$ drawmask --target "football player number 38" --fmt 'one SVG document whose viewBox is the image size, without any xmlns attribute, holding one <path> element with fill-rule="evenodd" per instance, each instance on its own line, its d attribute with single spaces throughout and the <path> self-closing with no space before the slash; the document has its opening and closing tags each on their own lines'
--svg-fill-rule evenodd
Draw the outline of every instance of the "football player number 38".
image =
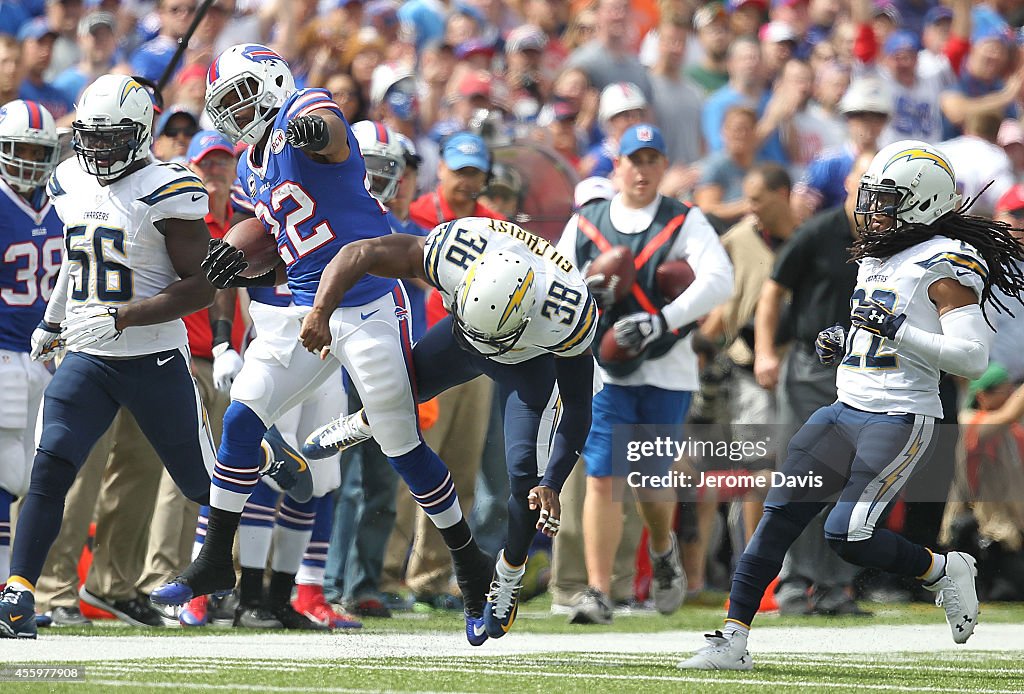
<svg viewBox="0 0 1024 694">
<path fill-rule="evenodd" d="M 133 298 L 133 271 L 126 265 L 127 257 L 125 251 L 125 232 L 121 229 L 102 226 L 91 227 L 82 225 L 67 228 L 66 234 L 68 259 L 72 264 L 70 277 L 74 283 L 70 299 L 77 301 L 86 301 L 92 296 L 102 302 L 127 302 Z"/>
<path fill-rule="evenodd" d="M 842 365 L 847 367 L 863 369 L 888 369 L 895 368 L 897 364 L 895 353 L 891 349 L 879 355 L 879 350 L 882 344 L 882 338 L 878 336 L 871 336 L 870 343 L 865 353 L 860 353 L 853 351 L 843 359 Z M 893 291 L 878 289 L 871 292 L 871 299 L 892 312 L 895 308 L 897 297 Z M 864 289 L 857 288 L 851 297 L 851 308 L 860 303 L 866 303 L 866 293 Z"/>
<path fill-rule="evenodd" d="M 15 285 L 0 289 L 0 297 L 8 306 L 31 306 L 39 299 L 49 301 L 61 263 L 63 238 L 48 238 L 40 248 L 28 241 L 11 244 L 3 254 L 3 263 L 9 267 L 15 267 Z M 42 276 L 37 276 L 40 268 L 44 271 Z"/>
</svg>

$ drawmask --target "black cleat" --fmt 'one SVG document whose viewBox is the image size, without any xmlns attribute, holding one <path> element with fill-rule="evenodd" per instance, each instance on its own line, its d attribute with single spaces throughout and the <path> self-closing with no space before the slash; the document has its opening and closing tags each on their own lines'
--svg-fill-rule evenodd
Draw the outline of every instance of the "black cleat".
<svg viewBox="0 0 1024 694">
<path fill-rule="evenodd" d="M 0 638 L 16 638 L 37 639 L 37 626 L 35 616 L 35 606 L 33 592 L 26 590 L 16 590 L 8 585 L 0 595 Z"/>
<path fill-rule="evenodd" d="M 284 605 L 270 609 L 269 612 L 280 622 L 284 629 L 293 630 L 324 631 L 331 631 L 328 625 L 315 622 L 295 610 L 289 602 Z"/>
<path fill-rule="evenodd" d="M 302 503 L 310 500 L 313 495 L 313 479 L 308 463 L 297 451 L 285 442 L 276 426 L 272 426 L 264 436 L 262 447 L 266 460 L 260 474 L 270 478 L 285 492 L 296 501 Z"/>
</svg>

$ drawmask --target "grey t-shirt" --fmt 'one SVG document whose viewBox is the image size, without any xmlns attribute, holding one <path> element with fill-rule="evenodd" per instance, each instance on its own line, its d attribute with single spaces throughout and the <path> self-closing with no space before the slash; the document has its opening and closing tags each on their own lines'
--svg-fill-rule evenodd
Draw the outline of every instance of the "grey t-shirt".
<svg viewBox="0 0 1024 694">
<path fill-rule="evenodd" d="M 579 68 L 586 72 L 593 86 L 600 91 L 612 83 L 631 82 L 639 86 L 650 103 L 652 96 L 652 90 L 648 72 L 635 56 L 630 54 L 615 56 L 610 52 L 598 40 L 592 40 L 571 53 L 565 66 Z"/>
<path fill-rule="evenodd" d="M 685 78 L 675 79 L 659 75 L 650 75 L 653 92 L 653 110 L 656 121 L 665 139 L 670 164 L 688 166 L 696 163 L 703 155 L 703 145 L 701 132 L 699 127 L 703 102 L 703 94 Z"/>
</svg>

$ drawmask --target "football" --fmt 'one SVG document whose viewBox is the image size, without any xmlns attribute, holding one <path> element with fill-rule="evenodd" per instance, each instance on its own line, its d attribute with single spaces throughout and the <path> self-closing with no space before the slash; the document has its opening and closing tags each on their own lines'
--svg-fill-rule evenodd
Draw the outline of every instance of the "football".
<svg viewBox="0 0 1024 694">
<path fill-rule="evenodd" d="M 673 260 L 661 264 L 656 271 L 656 280 L 658 288 L 666 302 L 671 302 L 690 286 L 695 278 L 695 274 L 689 263 L 685 260 Z"/>
<path fill-rule="evenodd" d="M 241 273 L 242 277 L 250 278 L 262 275 L 274 268 L 281 261 L 277 249 L 277 241 L 266 229 L 261 221 L 254 217 L 242 221 L 231 227 L 225 235 L 224 240 L 235 248 L 241 250 L 248 267 Z"/>
<path fill-rule="evenodd" d="M 639 353 L 633 350 L 624 348 L 618 345 L 615 339 L 615 333 L 614 328 L 609 328 L 602 337 L 599 349 L 599 358 L 602 363 L 615 363 L 627 361 L 636 357 Z"/>
<path fill-rule="evenodd" d="M 636 272 L 633 253 L 627 246 L 616 246 L 602 253 L 591 262 L 586 272 L 587 278 L 602 273 L 605 279 L 599 286 L 604 287 L 614 286 L 614 300 L 618 302 L 630 294 L 636 277 Z"/>
</svg>

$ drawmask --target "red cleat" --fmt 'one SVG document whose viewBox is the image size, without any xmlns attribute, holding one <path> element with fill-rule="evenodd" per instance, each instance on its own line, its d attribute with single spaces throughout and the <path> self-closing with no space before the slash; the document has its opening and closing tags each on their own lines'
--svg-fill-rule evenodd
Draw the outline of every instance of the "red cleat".
<svg viewBox="0 0 1024 694">
<path fill-rule="evenodd" d="M 316 585 L 305 585 L 299 584 L 297 588 L 297 595 L 292 604 L 293 609 L 316 623 L 325 625 L 332 629 L 354 629 L 362 627 L 362 623 L 341 610 L 327 603 L 325 599 L 322 586 Z"/>
</svg>

